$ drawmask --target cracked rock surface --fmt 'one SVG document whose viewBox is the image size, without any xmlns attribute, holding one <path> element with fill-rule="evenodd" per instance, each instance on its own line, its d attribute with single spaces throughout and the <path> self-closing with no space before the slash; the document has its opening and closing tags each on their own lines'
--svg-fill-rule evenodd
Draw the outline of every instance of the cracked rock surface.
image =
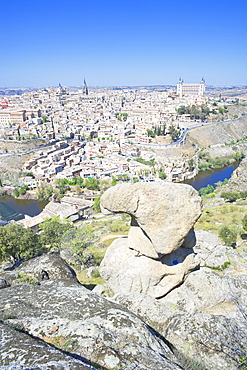
<svg viewBox="0 0 247 370">
<path fill-rule="evenodd" d="M 142 369 L 173 370 L 181 368 L 176 364 L 177 360 L 167 345 L 143 322 L 132 313 L 120 305 L 111 302 L 91 292 L 82 286 L 72 286 L 68 287 L 56 285 L 48 281 L 40 286 L 28 284 L 20 285 L 0 290 L 0 318 L 8 325 L 19 328 L 27 333 L 44 340 L 63 350 L 77 355 L 91 363 L 96 363 L 107 369 Z M 16 352 L 3 346 L 5 339 L 1 336 L 0 357 L 8 358 L 11 364 L 11 355 L 14 361 L 18 358 L 23 342 L 16 340 Z M 30 363 L 34 360 L 31 351 L 24 362 Z M 39 341 L 36 346 L 36 340 L 28 338 L 33 341 L 34 349 L 39 347 Z M 37 354 L 37 359 L 41 359 L 43 355 Z M 46 348 L 44 342 L 41 348 Z"/>
</svg>

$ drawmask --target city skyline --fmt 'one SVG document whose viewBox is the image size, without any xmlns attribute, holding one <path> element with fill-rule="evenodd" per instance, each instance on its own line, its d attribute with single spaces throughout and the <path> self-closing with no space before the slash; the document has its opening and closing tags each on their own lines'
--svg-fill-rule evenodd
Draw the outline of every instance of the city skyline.
<svg viewBox="0 0 247 370">
<path fill-rule="evenodd" d="M 56 86 L 60 83 L 65 86 L 81 86 L 85 77 L 89 86 L 134 86 L 157 85 L 176 85 L 180 75 L 186 83 L 199 83 L 203 75 L 208 85 L 247 85 L 246 67 L 247 61 L 247 51 L 244 46 L 247 34 L 245 23 L 247 4 L 242 0 L 236 3 L 220 0 L 209 1 L 199 3 L 193 0 L 184 1 L 178 0 L 171 2 L 158 0 L 150 1 L 125 1 L 123 5 L 110 0 L 103 2 L 97 0 L 90 2 L 71 0 L 69 4 L 65 1 L 47 0 L 34 2 L 30 0 L 16 1 L 1 3 L 0 21 L 2 28 L 0 70 L 0 87 Z"/>
</svg>

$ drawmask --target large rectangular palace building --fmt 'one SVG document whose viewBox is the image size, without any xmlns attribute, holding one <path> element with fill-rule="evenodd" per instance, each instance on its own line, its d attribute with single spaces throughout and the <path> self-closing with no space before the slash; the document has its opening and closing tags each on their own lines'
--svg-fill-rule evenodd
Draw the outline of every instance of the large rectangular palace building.
<svg viewBox="0 0 247 370">
<path fill-rule="evenodd" d="M 186 96 L 203 96 L 205 92 L 205 81 L 202 77 L 202 81 L 200 83 L 196 84 L 185 84 L 181 78 L 180 78 L 178 83 L 177 84 L 177 95 L 181 96 L 179 97 Z"/>
</svg>

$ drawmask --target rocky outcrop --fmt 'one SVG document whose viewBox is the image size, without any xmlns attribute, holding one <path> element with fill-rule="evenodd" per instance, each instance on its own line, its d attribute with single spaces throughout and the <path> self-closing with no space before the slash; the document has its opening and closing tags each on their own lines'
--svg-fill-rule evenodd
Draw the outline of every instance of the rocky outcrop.
<svg viewBox="0 0 247 370">
<path fill-rule="evenodd" d="M 224 264 L 229 263 L 229 259 L 227 256 L 227 247 L 221 245 L 219 238 L 215 235 L 209 232 L 202 230 L 196 231 L 196 245 L 194 246 L 194 250 L 199 257 L 201 262 L 200 265 L 203 266 L 215 268 L 219 268 L 224 266 Z"/>
<path fill-rule="evenodd" d="M 201 200 L 196 191 L 190 186 L 182 184 L 176 184 L 165 182 L 160 182 L 149 184 L 145 183 L 127 184 L 121 184 L 108 189 L 101 198 L 102 212 L 125 212 L 131 215 L 131 227 L 127 238 L 122 238 L 114 241 L 108 249 L 100 267 L 100 273 L 114 293 L 123 292 L 121 293 L 135 292 L 148 294 L 153 297 L 159 298 L 165 295 L 175 287 L 181 284 L 189 272 L 195 269 L 200 262 L 191 248 L 195 245 L 195 237 L 193 226 L 201 213 Z"/>
<path fill-rule="evenodd" d="M 181 248 L 165 256 L 158 260 L 146 257 L 145 255 L 138 255 L 137 252 L 129 248 L 125 238 L 119 238 L 112 243 L 107 250 L 104 258 L 100 266 L 100 272 L 102 276 L 114 293 L 122 293 L 126 294 L 132 292 L 144 293 L 156 298 L 162 297 L 174 288 L 182 283 L 187 274 L 198 266 L 199 261 L 191 249 Z M 173 264 L 175 260 L 176 264 Z"/>
<path fill-rule="evenodd" d="M 79 286 L 81 285 L 77 279 L 75 271 L 69 266 L 67 262 L 62 259 L 59 255 L 53 253 L 48 253 L 31 259 L 22 263 L 15 268 L 11 267 L 6 269 L 3 269 L 0 273 L 0 288 L 4 288 L 12 285 L 16 285 L 21 284 L 24 282 L 30 282 L 34 284 L 42 284 L 48 280 L 57 284 L 65 286 L 70 286 L 74 285 Z"/>
<path fill-rule="evenodd" d="M 101 204 L 102 212 L 125 213 L 131 215 L 131 228 L 129 234 L 129 247 L 151 258 L 156 258 L 168 254 L 182 246 L 185 238 L 201 214 L 201 200 L 197 193 L 191 186 L 182 184 L 177 184 L 166 182 L 149 183 L 121 184 L 110 188 L 101 196 Z"/>
<path fill-rule="evenodd" d="M 182 285 L 172 291 L 162 299 L 158 300 L 146 295 L 134 293 L 125 295 L 119 294 L 114 296 L 114 301 L 126 306 L 159 332 L 181 353 L 193 361 L 198 361 L 198 368 L 201 363 L 204 369 L 217 370 L 226 369 L 235 370 L 241 359 L 246 356 L 246 341 L 247 321 L 244 312 L 246 308 L 247 296 L 247 280 L 246 276 L 227 278 L 216 273 L 208 268 L 203 268 L 190 274 Z"/>
<path fill-rule="evenodd" d="M 41 367 L 42 362 L 47 365 L 54 353 L 54 369 L 65 369 L 76 368 L 72 359 L 68 360 L 64 354 L 46 345 L 44 341 L 48 342 L 64 351 L 74 353 L 79 361 L 78 369 L 83 368 L 86 359 L 91 364 L 95 363 L 106 369 L 138 369 L 175 370 L 181 369 L 176 358 L 164 341 L 157 336 L 151 328 L 126 309 L 115 303 L 110 302 L 82 287 L 74 286 L 67 287 L 58 285 L 51 281 L 47 281 L 37 286 L 29 284 L 20 285 L 0 290 L 0 317 L 6 325 L 10 325 L 26 332 L 26 334 L 16 332 L 16 342 L 13 341 L 14 331 L 4 328 L 4 335 L 0 337 L 0 350 L 1 358 L 4 358 L 5 369 L 14 364 L 23 364 L 25 369 L 30 369 L 32 364 L 37 361 L 36 369 L 48 369 L 48 365 Z M 27 334 L 32 335 L 36 338 L 28 338 Z M 63 366 L 63 361 L 67 363 L 67 367 Z M 27 350 L 28 344 L 32 345 Z M 68 364 L 71 360 L 71 368 Z M 33 354 L 30 352 L 33 347 Z"/>
<path fill-rule="evenodd" d="M 106 193 L 102 201 L 102 209 L 114 212 L 128 212 L 132 218 L 132 227 L 127 238 L 122 238 L 114 241 L 107 251 L 101 265 L 100 270 L 107 283 L 116 294 L 112 300 L 126 306 L 159 332 L 176 348 L 178 355 L 187 359 L 186 363 L 191 369 L 219 370 L 224 369 L 235 370 L 240 362 L 247 357 L 246 340 L 247 322 L 245 313 L 247 298 L 247 280 L 243 265 L 247 261 L 246 256 L 226 246 L 222 246 L 218 238 L 209 232 L 201 231 L 194 233 L 193 226 L 200 203 L 195 195 L 186 189 L 184 193 L 186 208 L 192 212 L 187 225 L 188 229 L 182 233 L 183 226 L 180 229 L 181 215 L 176 205 L 183 191 L 183 186 L 178 193 L 175 184 L 170 184 L 159 191 L 145 185 L 124 187 L 120 186 Z M 156 229 L 161 243 L 157 245 L 152 233 L 155 229 L 151 222 L 144 220 L 150 215 L 155 220 L 155 209 L 160 216 L 163 210 L 164 214 L 156 219 Z M 173 214 L 165 218 L 165 206 L 162 207 L 164 199 L 169 199 L 167 211 Z M 160 247 L 163 241 L 170 245 L 168 249 Z M 150 214 L 142 204 L 147 204 L 149 198 Z M 178 194 L 180 194 L 173 207 L 172 201 Z M 166 198 L 162 195 L 166 192 L 170 193 Z M 150 194 L 157 194 L 153 199 Z M 188 218 L 185 212 L 182 217 Z M 176 227 L 178 231 L 176 236 Z"/>
<path fill-rule="evenodd" d="M 51 369 L 66 370 L 96 370 L 95 368 L 87 364 L 83 358 L 77 359 L 54 348 L 43 341 L 33 337 L 23 332 L 22 332 L 0 322 L 0 355 L 1 359 L 0 364 L 0 369 L 11 370 L 28 370 L 32 369 L 39 370 L 47 370 Z"/>
<path fill-rule="evenodd" d="M 245 157 L 240 163 L 238 167 L 234 170 L 232 175 L 228 183 L 222 190 L 222 192 L 231 191 L 237 191 L 244 192 L 246 191 L 247 181 L 247 157 Z M 243 150 L 247 155 L 247 151 L 245 147 L 245 151 Z"/>
<path fill-rule="evenodd" d="M 47 280 L 50 280 L 54 282 L 69 286 L 70 285 L 80 285 L 77 279 L 75 271 L 57 254 L 50 253 L 37 257 L 33 258 L 23 263 L 17 268 L 15 270 L 17 273 L 32 277 L 35 281 L 41 283 Z"/>
</svg>

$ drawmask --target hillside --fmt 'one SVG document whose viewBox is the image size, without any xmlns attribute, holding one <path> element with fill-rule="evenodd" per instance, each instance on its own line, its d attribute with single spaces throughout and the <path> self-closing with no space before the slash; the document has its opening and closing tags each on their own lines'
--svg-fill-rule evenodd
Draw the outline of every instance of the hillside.
<svg viewBox="0 0 247 370">
<path fill-rule="evenodd" d="M 216 145 L 229 144 L 233 142 L 236 142 L 246 136 L 247 136 L 247 117 L 243 117 L 243 118 L 226 122 L 214 124 L 207 126 L 203 126 L 190 131 L 187 136 L 187 140 L 192 144 L 193 143 L 197 145 L 201 148 L 203 148 Z"/>
</svg>

